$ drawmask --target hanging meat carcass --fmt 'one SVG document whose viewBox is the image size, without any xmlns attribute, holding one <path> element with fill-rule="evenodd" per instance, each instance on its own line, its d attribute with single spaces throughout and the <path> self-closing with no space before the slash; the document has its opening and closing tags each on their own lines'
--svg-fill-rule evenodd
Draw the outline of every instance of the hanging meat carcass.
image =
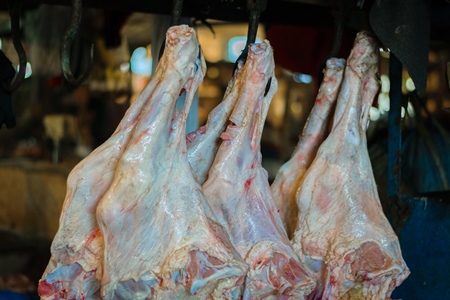
<svg viewBox="0 0 450 300">
<path fill-rule="evenodd" d="M 203 184 L 206 180 L 210 168 L 214 160 L 214 158 L 220 145 L 220 135 L 224 132 L 229 118 L 238 98 L 238 89 L 234 87 L 236 79 L 242 66 L 242 62 L 239 62 L 232 79 L 228 85 L 222 102 L 209 113 L 207 123 L 194 132 L 187 135 L 187 140 L 188 158 L 193 170 L 193 172 L 200 184 Z"/>
<path fill-rule="evenodd" d="M 332 130 L 320 147 L 314 161 L 306 173 L 301 187 L 297 195 L 297 202 L 299 209 L 299 219 L 293 242 L 295 248 L 316 278 L 318 283 L 312 299 L 388 299 L 394 288 L 402 283 L 408 275 L 409 271 L 402 257 L 398 239 L 382 211 L 367 149 L 366 132 L 368 120 L 368 111 L 379 87 L 378 82 L 375 78 L 377 70 L 377 48 L 375 42 L 366 31 L 357 35 L 354 46 L 348 59 L 340 92 L 338 97 Z"/>
<path fill-rule="evenodd" d="M 217 293 L 218 298 L 229 293 L 231 299 L 239 296 L 246 271 L 246 267 L 230 244 L 222 228 L 213 221 L 212 214 L 185 162 L 186 154 L 183 131 L 186 113 L 173 114 L 174 104 L 180 90 L 184 87 L 189 95 L 185 111 L 189 108 L 191 97 L 204 77 L 204 61 L 196 65 L 199 49 L 195 34 L 191 28 L 182 26 L 171 28 L 167 34 L 166 50 L 156 71 L 148 85 L 129 109 L 114 134 L 103 144 L 76 166 L 68 177 L 68 189 L 60 222 L 60 227 L 51 247 L 52 257 L 39 285 L 39 294 L 44 299 L 100 299 L 100 278 L 107 285 L 103 292 L 107 298 L 114 294 L 115 285 L 121 280 L 118 294 L 122 293 L 126 299 L 137 299 L 146 292 L 149 298 L 155 282 L 162 289 L 167 288 L 167 294 L 183 286 L 190 292 L 198 292 L 198 298 L 206 297 L 203 293 Z M 154 260 L 150 263 L 150 256 L 146 257 L 135 255 L 129 258 L 136 263 L 141 257 L 144 266 L 154 265 L 154 269 L 140 277 L 132 276 L 142 271 L 142 267 L 133 269 L 136 273 L 120 273 L 124 268 L 120 261 L 128 252 L 120 250 L 116 263 L 109 254 L 117 250 L 115 242 L 124 242 L 123 247 L 131 247 L 138 252 L 148 246 L 141 254 L 146 254 L 155 244 L 157 249 L 153 256 Z M 154 179 L 162 168 L 162 174 L 175 171 L 171 185 L 164 186 L 164 182 Z M 118 194 L 125 189 L 123 180 L 131 180 L 132 193 L 116 201 Z M 130 209 L 134 206 L 142 208 L 140 217 L 148 216 L 150 223 L 139 223 L 138 210 Z M 136 165 L 138 157 L 133 157 L 140 146 L 142 153 L 141 171 Z M 104 261 L 104 232 L 111 247 Z M 161 264 L 165 251 L 170 249 L 176 251 L 167 255 L 166 265 Z M 103 233 L 99 229 L 96 218 L 96 209 L 102 222 Z M 147 190 L 151 195 L 142 203 L 144 195 L 135 194 Z M 173 160 L 178 162 L 179 166 L 166 170 Z M 174 156 L 161 161 L 153 157 L 162 158 L 162 154 Z M 103 275 L 103 262 L 108 268 Z M 183 202 L 188 209 L 180 209 Z M 173 278 L 166 278 L 172 270 Z M 191 68 L 200 68 L 194 74 Z M 97 206 L 103 196 L 103 205 Z M 119 176 L 129 172 L 124 179 Z M 145 164 L 149 159 L 153 164 Z M 131 240 L 137 244 L 130 245 Z"/>
<path fill-rule="evenodd" d="M 307 170 L 313 161 L 319 147 L 326 135 L 326 131 L 330 114 L 336 101 L 342 79 L 346 60 L 333 58 L 327 61 L 323 80 L 316 98 L 315 103 L 306 123 L 297 145 L 291 157 L 279 170 L 271 187 L 272 193 L 277 207 L 280 211 L 280 215 L 288 235 L 291 239 L 294 233 L 298 218 L 298 210 L 296 202 L 296 194 Z"/>
<path fill-rule="evenodd" d="M 266 171 L 261 167 L 260 139 L 270 102 L 277 89 L 277 82 L 274 76 L 274 66 L 272 49 L 266 40 L 264 43 L 250 45 L 247 60 L 235 82 L 233 89 L 237 89 L 239 99 L 230 117 L 230 124 L 221 136 L 222 141 L 203 188 L 205 195 L 220 223 L 227 229 L 233 244 L 250 268 L 246 281 L 246 288 L 244 299 L 301 299 L 313 289 L 314 284 L 299 262 L 284 229 L 271 194 Z M 265 91 L 268 83 L 270 88 L 266 96 Z"/>
<path fill-rule="evenodd" d="M 164 59 L 166 66 L 162 66 L 125 114 L 117 128 L 111 137 L 78 164 L 69 174 L 67 182 L 67 191 L 60 219 L 60 225 L 52 244 L 50 261 L 39 284 L 39 294 L 44 299 L 100 299 L 100 284 L 98 280 L 101 276 L 103 256 L 103 238 L 97 224 L 95 213 L 99 201 L 110 186 L 119 160 L 129 142 L 136 123 L 143 107 L 148 104 L 152 96 L 164 94 L 167 88 L 164 84 L 164 68 L 175 68 L 174 59 Z"/>
<path fill-rule="evenodd" d="M 196 58 L 199 53 L 199 45 L 193 29 L 183 25 L 170 28 L 167 34 L 167 46 L 161 62 L 160 72 L 164 72 L 163 79 L 159 83 L 164 89 L 150 96 L 149 104 L 143 108 L 129 143 L 119 161 L 111 186 L 102 198 L 97 208 L 97 218 L 105 241 L 103 274 L 101 282 L 103 296 L 107 299 L 240 299 L 247 267 L 231 244 L 225 231 L 215 220 L 214 215 L 204 197 L 200 186 L 193 176 L 187 157 L 185 126 L 187 116 L 195 91 L 203 79 L 205 68 L 203 57 L 196 65 Z M 175 107 L 178 96 L 183 87 L 186 91 L 186 104 L 181 112 L 176 111 Z"/>
</svg>

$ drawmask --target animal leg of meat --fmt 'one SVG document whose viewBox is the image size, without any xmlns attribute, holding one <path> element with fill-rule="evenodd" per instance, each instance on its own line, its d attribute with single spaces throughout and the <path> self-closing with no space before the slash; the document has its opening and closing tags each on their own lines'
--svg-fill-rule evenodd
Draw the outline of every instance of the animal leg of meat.
<svg viewBox="0 0 450 300">
<path fill-rule="evenodd" d="M 280 215 L 288 235 L 291 239 L 294 233 L 298 218 L 298 208 L 296 202 L 296 194 L 302 182 L 304 175 L 316 156 L 317 150 L 325 137 L 328 121 L 328 117 L 336 101 L 339 90 L 342 80 L 345 63 L 344 59 L 333 58 L 328 60 L 324 72 L 324 78 L 315 101 L 315 103 L 306 123 L 297 145 L 291 157 L 279 170 L 271 187 L 272 192 L 276 206 L 280 211 Z"/>
<path fill-rule="evenodd" d="M 266 41 L 261 44 L 252 44 L 249 48 L 249 55 L 233 88 L 239 89 L 239 99 L 230 117 L 230 123 L 221 137 L 223 141 L 220 146 L 203 188 L 206 197 L 220 223 L 227 229 L 232 243 L 250 268 L 246 281 L 246 290 L 243 299 L 301 299 L 314 288 L 314 284 L 300 263 L 290 243 L 284 230 L 272 197 L 266 171 L 261 167 L 260 139 L 270 102 L 277 89 L 277 83 L 274 73 L 273 53 L 269 43 Z M 269 83 L 270 88 L 266 96 L 264 91 Z"/>
<path fill-rule="evenodd" d="M 354 46 L 348 59 L 340 92 L 338 97 L 334 123 L 330 134 L 320 147 L 314 161 L 306 173 L 303 183 L 297 195 L 297 204 L 299 208 L 299 219 L 294 238 L 294 247 L 313 273 L 317 282 L 317 287 L 312 295 L 313 299 L 342 299 L 363 300 L 388 299 L 394 288 L 402 283 L 408 275 L 409 271 L 402 257 L 398 239 L 383 212 L 379 199 L 367 148 L 366 132 L 365 134 L 367 113 L 361 109 L 368 110 L 379 87 L 375 75 L 377 71 L 378 55 L 375 42 L 368 32 L 361 32 L 356 37 Z"/>
<path fill-rule="evenodd" d="M 125 114 L 122 120 L 111 137 L 74 167 L 68 177 L 67 184 L 67 191 L 60 218 L 60 225 L 51 247 L 51 259 L 40 281 L 38 291 L 42 299 L 94 299 L 100 299 L 100 286 L 99 279 L 102 275 L 103 247 L 103 239 L 97 223 L 95 213 L 98 202 L 110 186 L 120 157 L 129 141 L 142 108 L 147 104 L 150 95 L 159 96 L 165 93 L 160 83 L 164 73 L 162 68 L 158 68 L 149 83 Z"/>
<path fill-rule="evenodd" d="M 185 124 L 194 93 L 203 79 L 206 65 L 203 58 L 198 62 L 199 45 L 194 30 L 185 25 L 171 27 L 167 33 L 165 54 L 166 60 L 161 62 L 165 67 L 164 81 L 165 91 L 162 97 L 152 98 L 143 109 L 129 144 L 121 158 L 112 183 L 97 207 L 97 219 L 105 241 L 104 270 L 102 280 L 102 295 L 107 299 L 236 299 L 241 296 L 247 267 L 231 244 L 224 230 L 215 220 L 214 215 L 204 197 L 200 186 L 193 176 L 187 157 Z M 187 92 L 184 110 L 178 112 L 175 107 L 179 92 L 183 87 Z"/>
</svg>

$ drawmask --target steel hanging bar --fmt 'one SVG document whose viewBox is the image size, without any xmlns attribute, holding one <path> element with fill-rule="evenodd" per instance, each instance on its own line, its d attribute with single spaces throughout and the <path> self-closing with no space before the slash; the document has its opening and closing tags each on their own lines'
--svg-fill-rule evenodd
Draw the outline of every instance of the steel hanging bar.
<svg viewBox="0 0 450 300">
<path fill-rule="evenodd" d="M 77 78 L 73 75 L 70 64 L 70 59 L 71 47 L 74 40 L 78 32 L 81 21 L 82 13 L 82 0 L 72 0 L 72 5 L 71 18 L 70 23 L 63 37 L 61 48 L 61 66 L 63 74 L 66 79 L 70 84 L 77 85 L 83 84 L 90 76 L 91 71 L 93 66 L 93 44 L 91 45 L 90 54 L 90 60 L 88 68 L 84 74 Z"/>
<path fill-rule="evenodd" d="M 2 85 L 3 89 L 9 92 L 12 92 L 18 89 L 22 83 L 25 77 L 26 68 L 27 62 L 27 58 L 26 53 L 21 42 L 20 33 L 20 14 L 22 6 L 22 0 L 8 0 L 8 5 L 11 22 L 11 31 L 13 43 L 15 49 L 18 55 L 19 59 L 19 69 L 12 81 L 10 86 Z"/>
<path fill-rule="evenodd" d="M 340 0 L 337 15 L 335 18 L 335 29 L 333 43 L 332 47 L 329 54 L 328 55 L 327 59 L 332 58 L 337 56 L 341 48 L 346 18 L 348 9 L 348 5 L 347 0 Z"/>
<path fill-rule="evenodd" d="M 250 44 L 255 43 L 256 39 L 259 22 L 260 12 L 255 10 L 251 10 L 250 12 L 249 21 L 248 32 L 247 36 L 246 49 Z"/>
<path fill-rule="evenodd" d="M 173 0 L 173 3 L 171 17 L 171 21 L 170 26 L 172 26 L 179 25 L 181 17 L 183 2 L 183 0 Z"/>
<path fill-rule="evenodd" d="M 250 11 L 249 16 L 249 23 L 247 35 L 247 39 L 245 47 L 236 61 L 234 66 L 233 73 L 234 74 L 237 68 L 240 60 L 241 61 L 245 62 L 247 58 L 248 54 L 248 47 L 253 43 L 255 43 L 259 24 L 260 13 L 266 9 L 267 4 L 267 0 L 247 0 L 247 9 Z"/>
<path fill-rule="evenodd" d="M 173 0 L 171 16 L 170 27 L 175 26 L 180 24 L 181 14 L 182 14 L 183 0 Z M 162 56 L 164 52 L 166 39 L 164 39 L 160 49 L 158 58 L 160 59 Z"/>
<path fill-rule="evenodd" d="M 401 164 L 401 148 L 402 144 L 401 139 L 401 123 L 402 91 L 401 92 L 402 84 L 402 64 L 398 58 L 390 51 L 389 67 L 390 87 L 389 95 L 390 99 L 390 108 L 388 118 L 389 129 L 388 144 L 388 173 L 387 177 L 388 183 L 388 197 L 391 203 L 397 203 L 400 197 Z"/>
</svg>

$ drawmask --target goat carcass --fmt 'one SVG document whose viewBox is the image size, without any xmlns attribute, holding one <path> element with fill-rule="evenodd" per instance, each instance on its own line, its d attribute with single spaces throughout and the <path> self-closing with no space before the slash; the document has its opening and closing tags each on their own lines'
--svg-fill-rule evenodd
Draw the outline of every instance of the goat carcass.
<svg viewBox="0 0 450 300">
<path fill-rule="evenodd" d="M 297 203 L 299 210 L 299 219 L 294 238 L 294 247 L 312 272 L 318 282 L 312 299 L 378 299 L 388 299 L 393 289 L 404 281 L 409 271 L 402 257 L 398 239 L 383 212 L 379 199 L 367 148 L 366 131 L 368 120 L 368 111 L 379 87 L 376 78 L 378 56 L 376 44 L 367 32 L 362 32 L 357 34 L 354 46 L 348 59 L 340 92 L 338 97 L 332 130 L 328 137 L 320 146 L 314 161 L 306 173 L 301 187 L 297 195 Z"/>
<path fill-rule="evenodd" d="M 154 94 L 142 111 L 129 143 L 119 161 L 111 186 L 102 198 L 95 213 L 105 242 L 103 275 L 101 281 L 103 298 L 109 299 L 240 299 L 247 267 L 231 244 L 225 230 L 215 220 L 213 213 L 192 173 L 187 157 L 185 126 L 187 116 L 195 91 L 203 79 L 205 68 L 203 57 L 196 65 L 196 59 L 199 54 L 199 45 L 193 29 L 184 25 L 172 27 L 167 32 L 166 49 L 160 65 L 163 78 L 159 83 L 165 87 L 162 93 Z M 186 104 L 181 112 L 176 111 L 175 104 L 182 88 L 186 90 Z"/>
<path fill-rule="evenodd" d="M 274 66 L 272 49 L 266 40 L 264 43 L 250 45 L 247 60 L 234 84 L 233 89 L 238 89 L 239 99 L 230 117 L 230 124 L 221 136 L 223 140 L 220 146 L 203 188 L 205 195 L 220 223 L 227 229 L 233 244 L 250 268 L 246 281 L 246 290 L 243 299 L 301 299 L 312 290 L 314 284 L 301 265 L 284 230 L 272 197 L 266 172 L 261 165 L 260 139 L 270 102 L 277 89 L 277 82 L 274 76 Z M 266 96 L 267 85 L 271 86 Z"/>
<path fill-rule="evenodd" d="M 99 280 L 102 275 L 103 251 L 103 238 L 98 226 L 95 213 L 99 201 L 110 186 L 120 157 L 129 142 L 136 123 L 143 107 L 148 104 L 153 96 L 165 94 L 167 87 L 164 82 L 168 80 L 164 75 L 164 68 L 175 68 L 174 59 L 164 58 L 165 65 L 159 67 L 149 83 L 129 108 L 111 137 L 74 167 L 68 176 L 67 185 L 67 191 L 60 218 L 60 225 L 52 244 L 50 261 L 39 284 L 38 290 L 42 299 L 100 299 L 100 285 Z"/>
</svg>

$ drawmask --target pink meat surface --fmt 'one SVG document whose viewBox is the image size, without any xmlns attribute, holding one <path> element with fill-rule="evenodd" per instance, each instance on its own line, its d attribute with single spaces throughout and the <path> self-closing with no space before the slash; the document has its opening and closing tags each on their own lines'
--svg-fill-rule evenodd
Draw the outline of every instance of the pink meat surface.
<svg viewBox="0 0 450 300">
<path fill-rule="evenodd" d="M 241 67 L 240 63 L 232 79 L 229 83 L 222 102 L 211 111 L 208 117 L 207 123 L 196 131 L 190 133 L 187 138 L 188 159 L 192 167 L 195 176 L 201 185 L 206 181 L 208 173 L 221 142 L 220 135 L 224 132 L 229 118 L 238 98 L 238 89 L 233 89 L 237 77 Z"/>
<path fill-rule="evenodd" d="M 225 230 L 217 223 L 197 181 L 192 173 L 187 156 L 185 128 L 187 115 L 195 92 L 204 77 L 205 65 L 203 58 L 198 62 L 199 46 L 194 29 L 181 25 L 168 29 L 166 50 L 160 64 L 164 74 L 159 84 L 164 86 L 164 92 L 151 98 L 142 110 L 129 143 L 120 159 L 111 185 L 101 200 L 96 211 L 97 219 L 105 242 L 103 275 L 101 279 L 102 295 L 106 299 L 240 299 L 247 267 L 231 244 Z M 183 111 L 176 111 L 176 102 L 181 89 L 186 89 L 186 101 Z"/>
<path fill-rule="evenodd" d="M 230 124 L 221 136 L 222 142 L 203 188 L 206 197 L 219 221 L 227 230 L 233 245 L 245 260 L 250 268 L 246 281 L 246 290 L 243 299 L 301 299 L 314 288 L 314 284 L 300 263 L 288 239 L 271 194 L 267 173 L 261 166 L 260 139 L 270 102 L 277 89 L 277 82 L 274 76 L 274 65 L 272 48 L 266 40 L 263 44 L 251 44 L 247 60 L 234 84 L 233 88 L 238 90 L 239 98 L 230 118 Z M 266 86 L 272 77 L 268 94 L 264 96 Z"/>
<path fill-rule="evenodd" d="M 326 136 L 329 117 L 337 98 L 342 79 L 345 66 L 345 60 L 333 58 L 328 60 L 324 72 L 324 78 L 315 101 L 314 106 L 309 116 L 298 143 L 291 157 L 279 170 L 271 187 L 272 192 L 276 206 L 280 211 L 280 216 L 290 239 L 293 235 L 298 221 L 298 208 L 296 202 L 296 194 L 307 170 L 313 161 L 320 145 Z"/>
<path fill-rule="evenodd" d="M 378 299 L 388 299 L 394 288 L 402 283 L 408 275 L 409 271 L 402 257 L 398 239 L 382 211 L 367 149 L 366 132 L 368 111 L 379 87 L 376 77 L 378 56 L 376 44 L 367 32 L 361 32 L 357 36 L 346 67 L 341 89 L 338 98 L 332 131 L 320 147 L 314 161 L 306 173 L 301 187 L 297 195 L 297 202 L 299 209 L 299 219 L 293 242 L 295 248 L 314 275 L 317 281 L 317 287 L 312 295 L 312 299 Z"/>
<path fill-rule="evenodd" d="M 174 60 L 164 59 L 167 65 L 159 67 L 152 79 L 136 100 L 127 111 L 118 127 L 111 137 L 78 164 L 69 174 L 67 182 L 67 191 L 60 219 L 60 225 L 51 247 L 51 258 L 39 284 L 39 293 L 42 299 L 100 299 L 100 286 L 99 279 L 102 275 L 103 247 L 103 238 L 98 226 L 95 213 L 98 202 L 110 186 L 120 157 L 123 153 L 130 139 L 141 110 L 149 101 L 153 97 L 161 97 L 165 92 L 164 81 L 168 80 L 164 75 L 164 68 L 174 68 Z"/>
</svg>

